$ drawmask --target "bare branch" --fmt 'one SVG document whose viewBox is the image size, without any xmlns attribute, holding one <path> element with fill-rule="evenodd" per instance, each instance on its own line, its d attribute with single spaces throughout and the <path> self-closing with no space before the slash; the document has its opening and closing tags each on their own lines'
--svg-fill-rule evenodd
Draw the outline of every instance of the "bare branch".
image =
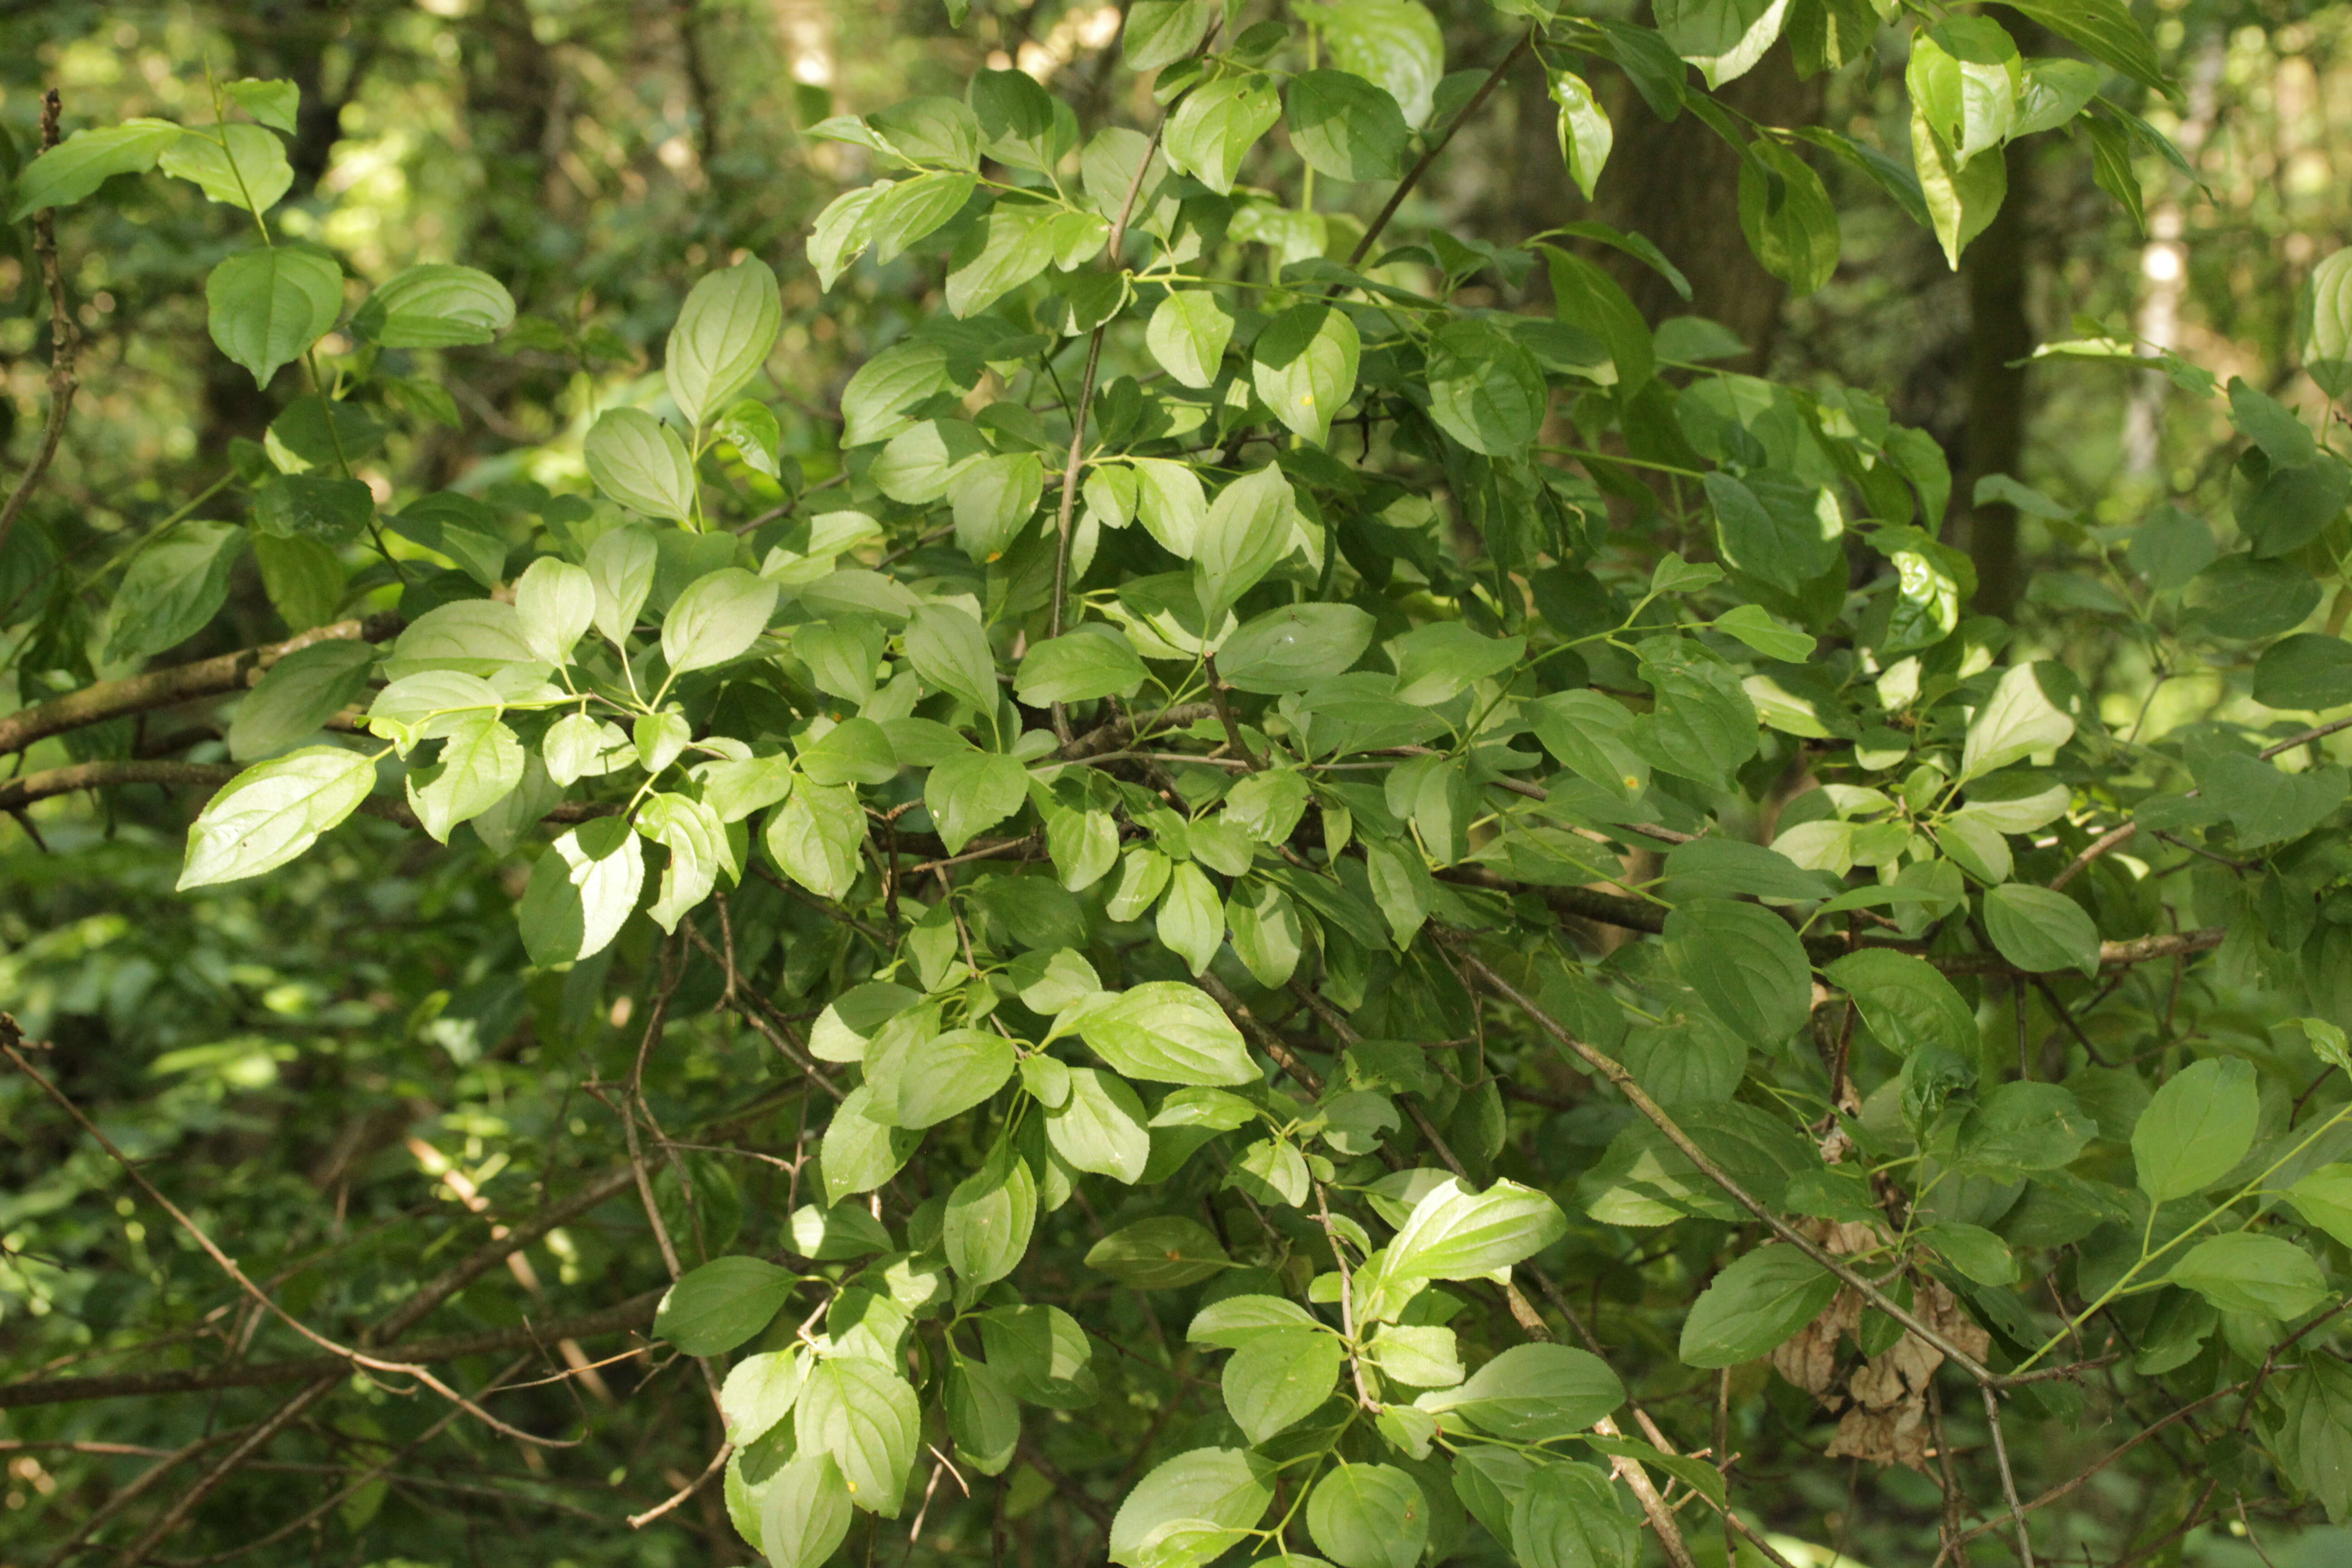
<svg viewBox="0 0 2352 1568">
<path fill-rule="evenodd" d="M 405 623 L 397 614 L 381 614 L 313 628 L 282 641 L 91 686 L 0 719 L 0 755 L 18 751 L 41 739 L 127 714 L 164 708 L 202 698 L 233 692 L 287 655 L 318 643 L 335 640 L 382 641 L 395 635 Z"/>
<path fill-rule="evenodd" d="M 76 369 L 80 337 L 68 300 L 57 251 L 53 207 L 44 207 L 33 216 L 33 246 L 50 302 L 51 359 L 48 381 L 50 405 L 42 435 L 34 455 L 0 509 L 0 548 L 5 546 L 24 509 L 55 458 L 79 384 Z M 40 147 L 44 152 L 58 144 L 61 99 L 53 88 L 43 96 L 40 121 Z"/>
</svg>

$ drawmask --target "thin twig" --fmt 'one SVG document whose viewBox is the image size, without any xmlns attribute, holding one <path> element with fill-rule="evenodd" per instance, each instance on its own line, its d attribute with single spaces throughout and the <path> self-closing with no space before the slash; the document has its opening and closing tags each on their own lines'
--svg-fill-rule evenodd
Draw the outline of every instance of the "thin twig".
<svg viewBox="0 0 2352 1568">
<path fill-rule="evenodd" d="M 1980 1384 L 1979 1389 L 1987 1415 L 1993 1449 L 2005 1497 L 2015 1531 L 2017 1549 L 2022 1568 L 2035 1568 L 2030 1531 L 2021 1501 L 2004 1436 L 1998 1394 L 1990 1384 Z"/>
<path fill-rule="evenodd" d="M 321 1349 L 360 1368 L 412 1377 L 500 1433 L 520 1441 L 544 1447 L 572 1447 L 578 1441 L 544 1438 L 509 1425 L 479 1408 L 422 1365 L 385 1360 L 336 1342 L 312 1330 L 261 1289 L 192 1217 L 163 1195 L 134 1163 L 76 1105 L 19 1055 L 12 1041 L 0 1046 L 12 1063 L 67 1113 L 106 1152 L 153 1203 L 165 1211 L 242 1290 L 265 1310 Z M 19 1034 L 13 1019 L 0 1015 L 9 1037 Z"/>
<path fill-rule="evenodd" d="M 1097 322 L 1090 333 L 1078 395 L 1071 410 L 1072 429 L 1058 499 L 1053 595 L 1049 616 L 1049 637 L 1060 637 L 1064 629 L 1076 508 L 1085 456 L 1085 435 L 1098 373 L 1102 346 L 1110 321 Z M 1171 102 L 1149 139 L 1109 229 L 1105 252 L 1107 268 L 1117 274 L 1124 270 L 1121 254 L 1128 228 L 1150 166 L 1159 153 L 1168 120 L 1190 91 L 1189 88 Z M 1073 738 L 1065 704 L 1057 700 L 1051 704 L 1051 719 L 1057 740 L 1066 747 Z M 1195 51 L 1196 55 L 1213 47 L 1223 27 L 1222 18 Z"/>
<path fill-rule="evenodd" d="M 1864 1300 L 1939 1350 L 1980 1384 L 2000 1387 L 2002 1379 L 1972 1355 L 1797 1229 L 1753 1196 L 1685 1131 L 1641 1087 L 1627 1068 L 1570 1032 L 1538 1005 L 1461 945 L 1461 938 L 1450 931 L 1437 931 L 1440 943 L 1453 948 L 1459 960 L 1489 991 L 1520 1009 L 1544 1031 L 1604 1077 L 1691 1162 L 1730 1197 L 1821 1268 L 1856 1289 Z"/>
<path fill-rule="evenodd" d="M 68 298 L 56 246 L 54 207 L 44 207 L 33 216 L 33 244 L 50 303 L 51 356 L 48 381 L 50 405 L 41 437 L 31 460 L 0 509 L 0 549 L 4 549 L 23 510 L 56 456 L 78 386 L 76 369 L 79 335 Z M 58 145 L 60 97 L 53 88 L 43 96 L 40 121 L 40 146 L 44 153 Z"/>
<path fill-rule="evenodd" d="M 1533 47 L 1536 34 L 1531 30 L 1521 37 L 1505 58 L 1495 67 L 1475 94 L 1438 137 L 1432 141 L 1412 169 L 1408 171 L 1349 257 L 1349 267 L 1355 267 L 1362 261 L 1410 193 L 1414 189 L 1435 159 L 1450 142 L 1456 132 L 1475 115 L 1519 58 Z"/>
</svg>

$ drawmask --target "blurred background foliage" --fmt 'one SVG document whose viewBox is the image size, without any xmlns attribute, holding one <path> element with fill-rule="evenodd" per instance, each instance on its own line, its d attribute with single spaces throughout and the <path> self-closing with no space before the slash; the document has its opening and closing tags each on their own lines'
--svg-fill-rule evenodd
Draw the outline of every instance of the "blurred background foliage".
<svg viewBox="0 0 2352 1568">
<path fill-rule="evenodd" d="M 522 479 L 580 489 L 577 430 L 599 395 L 644 374 L 690 281 L 743 252 L 784 278 L 785 326 L 770 370 L 798 489 L 835 475 L 834 405 L 850 371 L 909 325 L 939 276 L 926 258 L 863 265 L 822 294 L 801 253 L 816 210 L 862 174 L 858 149 L 809 140 L 803 128 L 1013 63 L 1075 100 L 1085 123 L 1150 121 L 1136 79 L 1116 74 L 1117 6 L 978 0 L 960 34 L 932 0 L 256 0 L 166 5 L 21 0 L 0 10 L 0 159 L 29 156 L 44 89 L 59 89 L 68 130 L 144 114 L 205 120 L 204 76 L 290 78 L 303 91 L 285 231 L 326 242 L 373 281 L 416 261 L 461 260 L 507 282 L 526 319 L 507 351 L 453 353 L 454 405 L 394 436 L 369 479 L 383 496 Z M 2352 236 L 2352 8 L 2284 0 L 2169 0 L 2144 11 L 2184 98 L 2136 105 L 2181 147 L 2196 178 L 2144 159 L 2145 226 L 2094 185 L 2088 149 L 2043 138 L 2011 150 L 2011 202 L 1955 275 L 1927 234 L 1849 169 L 1822 161 L 1847 226 L 1832 285 L 1790 303 L 1725 220 L 1735 167 L 1692 129 L 1616 101 L 1617 150 L 1591 204 L 1562 174 L 1546 86 L 1531 62 L 1455 141 L 1405 216 L 1465 241 L 1503 244 L 1591 213 L 1658 239 L 1759 369 L 1869 388 L 1944 445 L 1958 479 L 1948 535 L 1976 556 L 1985 608 L 2016 604 L 2023 638 L 2092 673 L 2112 720 L 2155 701 L 2155 733 L 2230 701 L 2231 670 L 2162 668 L 2095 570 L 2110 535 L 2164 500 L 2210 514 L 2226 481 L 2223 413 L 2147 373 L 2016 361 L 2085 317 L 2293 400 L 2289 327 L 2302 275 Z M 578 1084 L 626 1070 L 644 946 L 528 984 L 495 860 L 362 820 L 277 878 L 184 899 L 171 894 L 188 803 L 133 788 L 0 833 L 0 1004 L 47 1042 L 67 1088 L 299 1312 L 348 1326 L 618 1151 L 614 1121 Z M 198 282 L 239 237 L 229 214 L 181 184 L 145 179 L 59 214 L 59 241 L 85 334 L 81 399 L 49 482 L 0 560 L 0 648 L 12 707 L 88 679 L 86 606 L 112 541 L 151 525 L 224 475 L 234 440 L 259 440 L 278 405 L 207 342 Z M 620 1522 L 691 1478 L 719 1439 L 709 1404 L 678 1368 L 636 1357 L 530 1394 L 541 1430 L 585 1417 L 582 1446 L 541 1453 L 461 1425 L 257 1563 L 654 1564 L 740 1561 L 712 1491 L 643 1532 Z M 121 1178 L 14 1077 L 0 1081 L 0 1364 L 8 1378 L 160 1365 L 155 1325 L 194 1319 L 215 1359 L 253 1352 L 258 1327 L 186 1240 L 143 1224 Z M 1879 1565 L 1932 1556 L 1936 1490 L 1913 1473 L 1820 1463 L 1810 1404 L 1778 1384 L 1766 1426 L 1739 1438 L 1752 1479 L 1785 1472 L 1773 1525 Z M 146 1458 L 74 1450 L 96 1414 L 71 1405 L 9 1413 L 0 1562 L 39 1563 Z M 582 1310 L 659 1283 L 642 1219 L 625 1199 L 593 1210 L 464 1297 L 480 1324 Z M 184 1563 L 243 1542 L 259 1499 L 292 1485 L 307 1497 L 421 1433 L 437 1411 L 380 1393 L 241 1473 L 172 1545 Z M 749 1146 L 790 1149 L 798 1101 L 762 1091 L 767 1068 L 707 996 L 681 995 L 653 1089 L 708 1107 Z M 1737 87 L 1759 120 L 1832 124 L 1883 147 L 1904 146 L 1899 57 L 1801 82 L 1781 51 Z M 27 253 L 0 251 L 0 451 L 19 468 L 45 410 L 46 313 Z M 266 1390 L 110 1408 L 108 1440 L 166 1453 L 270 1406 Z M 1177 1370 L 1113 1352 L 1099 1420 L 1132 1428 L 1114 1451 L 1046 1449 L 1082 1473 L 1144 1448 Z M 2089 1490 L 2085 1514 L 2124 1538 L 2174 1502 L 2155 1461 L 2109 1469 Z M 1021 1468 L 1001 1526 L 1014 1561 L 1065 1562 L 1051 1482 Z M 791 1179 L 771 1163 L 712 1157 L 696 1169 L 748 1227 L 789 1206 Z M 807 981 L 826 963 L 832 927 L 747 892 L 735 908 Z M 1509 48 L 1511 26 L 1483 0 L 1437 0 L 1451 68 L 1485 68 Z M 939 1499 L 919 1554 L 985 1559 L 994 1547 L 986 1494 Z M 255 644 L 277 627 L 249 562 L 198 655 Z M 2112 1441 L 2052 1423 L 2026 1432 L 2026 1468 L 2050 1480 Z M 1975 477 L 2008 472 L 2059 500 L 2064 518 L 1968 505 Z M 2214 1524 L 2168 1548 L 2199 1563 L 2256 1563 L 2241 1527 Z M 1344 256 L 1381 186 L 1326 193 L 1328 251 Z M 2271 1536 L 2276 1568 L 2345 1561 L 2345 1536 Z M 118 756 L 175 748 L 124 721 L 76 738 Z M 1578 1129 L 1519 1103 L 1522 1133 L 1567 1147 Z M 1542 275 L 1498 269 L 1485 285 L 1507 306 Z M 1592 1279 L 1595 1300 L 1641 1285 L 1622 1268 Z M 1654 278 L 1626 273 L 1638 300 L 1666 314 Z M 1132 1343 L 1161 1334 L 1137 1297 Z"/>
</svg>

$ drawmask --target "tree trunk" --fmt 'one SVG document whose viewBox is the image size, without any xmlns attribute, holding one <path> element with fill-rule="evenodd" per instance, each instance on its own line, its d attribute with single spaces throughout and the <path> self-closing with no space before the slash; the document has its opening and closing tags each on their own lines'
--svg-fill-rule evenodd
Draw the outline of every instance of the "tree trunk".
<svg viewBox="0 0 2352 1568">
<path fill-rule="evenodd" d="M 2020 559 L 2018 512 L 2005 502 L 1972 503 L 1976 481 L 1992 473 L 2014 473 L 2024 445 L 2027 371 L 2023 363 L 2037 342 L 2029 310 L 2029 209 L 2035 186 L 2033 152 L 2027 144 L 2012 143 L 2004 149 L 2009 190 L 1997 216 L 1963 255 L 1962 267 L 1969 300 L 1970 357 L 1967 421 L 1953 496 L 1961 521 L 1959 533 L 1978 573 L 1977 611 L 2006 616 L 2022 594 L 2024 574 Z"/>
<path fill-rule="evenodd" d="M 1704 315 L 1732 330 L 1750 350 L 1742 368 L 1760 369 L 1769 360 L 1787 287 L 1756 261 L 1736 220 L 1741 155 L 1691 113 L 1669 122 L 1658 121 L 1628 86 L 1611 107 L 1616 140 L 1592 205 L 1593 216 L 1617 227 L 1646 235 L 1688 277 L 1694 294 L 1688 304 L 1652 269 L 1613 249 L 1594 251 L 1651 322 L 1683 312 Z M 1763 124 L 1794 127 L 1812 122 L 1822 109 L 1827 76 L 1800 79 L 1786 43 L 1776 45 L 1757 67 L 1715 95 L 1727 108 Z"/>
</svg>

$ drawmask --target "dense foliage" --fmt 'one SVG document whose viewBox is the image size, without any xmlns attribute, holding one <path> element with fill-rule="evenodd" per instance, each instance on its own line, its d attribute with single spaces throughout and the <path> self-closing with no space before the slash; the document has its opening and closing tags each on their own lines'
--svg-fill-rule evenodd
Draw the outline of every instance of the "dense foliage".
<svg viewBox="0 0 2352 1568">
<path fill-rule="evenodd" d="M 2037 353 L 2066 378 L 2160 373 L 2225 429 L 2226 511 L 2089 518 L 2011 473 L 1975 474 L 1965 503 L 2030 517 L 2078 557 L 2042 604 L 2101 620 L 2114 644 L 2095 667 L 1973 605 L 1979 562 L 1942 538 L 1955 482 L 1943 447 L 1858 385 L 1747 374 L 1741 338 L 1698 313 L 1644 316 L 1625 268 L 1690 297 L 1674 257 L 1596 216 L 1498 245 L 1410 216 L 1444 147 L 1529 60 L 1557 107 L 1558 177 L 1594 193 L 1615 142 L 1614 90 L 1736 151 L 1739 238 L 1798 297 L 1836 275 L 1845 197 L 1917 223 L 1952 268 L 2000 215 L 2015 150 L 2061 139 L 2135 219 L 2139 160 L 2179 156 L 2132 105 L 2174 84 L 2116 0 L 1932 15 L 1835 0 L 1676 0 L 1643 21 L 1511 0 L 1489 65 L 1450 73 L 1437 21 L 1413 0 L 1341 0 L 1256 20 L 1201 0 L 1133 0 L 1113 55 L 1138 123 L 1003 61 L 941 92 L 809 126 L 852 173 L 794 243 L 711 246 L 647 375 L 591 312 L 518 311 L 511 279 L 447 261 L 361 279 L 314 220 L 286 221 L 304 100 L 289 79 L 191 78 L 192 113 L 54 133 L 6 191 L 51 338 L 50 396 L 0 518 L 16 710 L 0 719 L 23 903 L 2 974 L 18 1186 L 0 1205 L 11 1351 L 12 1547 L 30 1562 L 478 1560 L 526 1528 L 549 1562 L 825 1561 L 880 1552 L 1173 1568 L 1275 1559 L 1358 1567 L 1816 1562 L 1820 1488 L 1890 1561 L 2162 1557 L 2216 1517 L 2249 1534 L 2352 1516 L 2352 1378 L 2336 1347 L 2352 1268 L 2352 775 L 2326 750 L 2352 698 L 2352 469 L 2294 402 L 2091 321 Z M 227 209 L 201 289 L 206 333 L 269 415 L 211 482 L 108 531 L 39 504 L 77 375 L 58 217 L 168 179 Z M 1805 76 L 1873 71 L 1897 48 L 1907 158 L 1835 125 L 1761 123 L 1727 91 L 1771 55 Z M 774 371 L 803 260 L 869 332 L 837 396 Z M 2294 324 L 2301 369 L 2324 400 L 2352 392 L 2352 251 L 2313 268 Z M 453 457 L 470 364 L 564 385 L 567 420 Z M 2234 704 L 2168 724 L 2161 694 L 2216 673 Z M 179 831 L 152 785 L 197 802 L 171 889 L 152 848 Z M 303 1159 L 263 1152 L 280 1115 L 310 1124 Z M 2119 705 L 2116 648 L 2151 674 Z"/>
</svg>

